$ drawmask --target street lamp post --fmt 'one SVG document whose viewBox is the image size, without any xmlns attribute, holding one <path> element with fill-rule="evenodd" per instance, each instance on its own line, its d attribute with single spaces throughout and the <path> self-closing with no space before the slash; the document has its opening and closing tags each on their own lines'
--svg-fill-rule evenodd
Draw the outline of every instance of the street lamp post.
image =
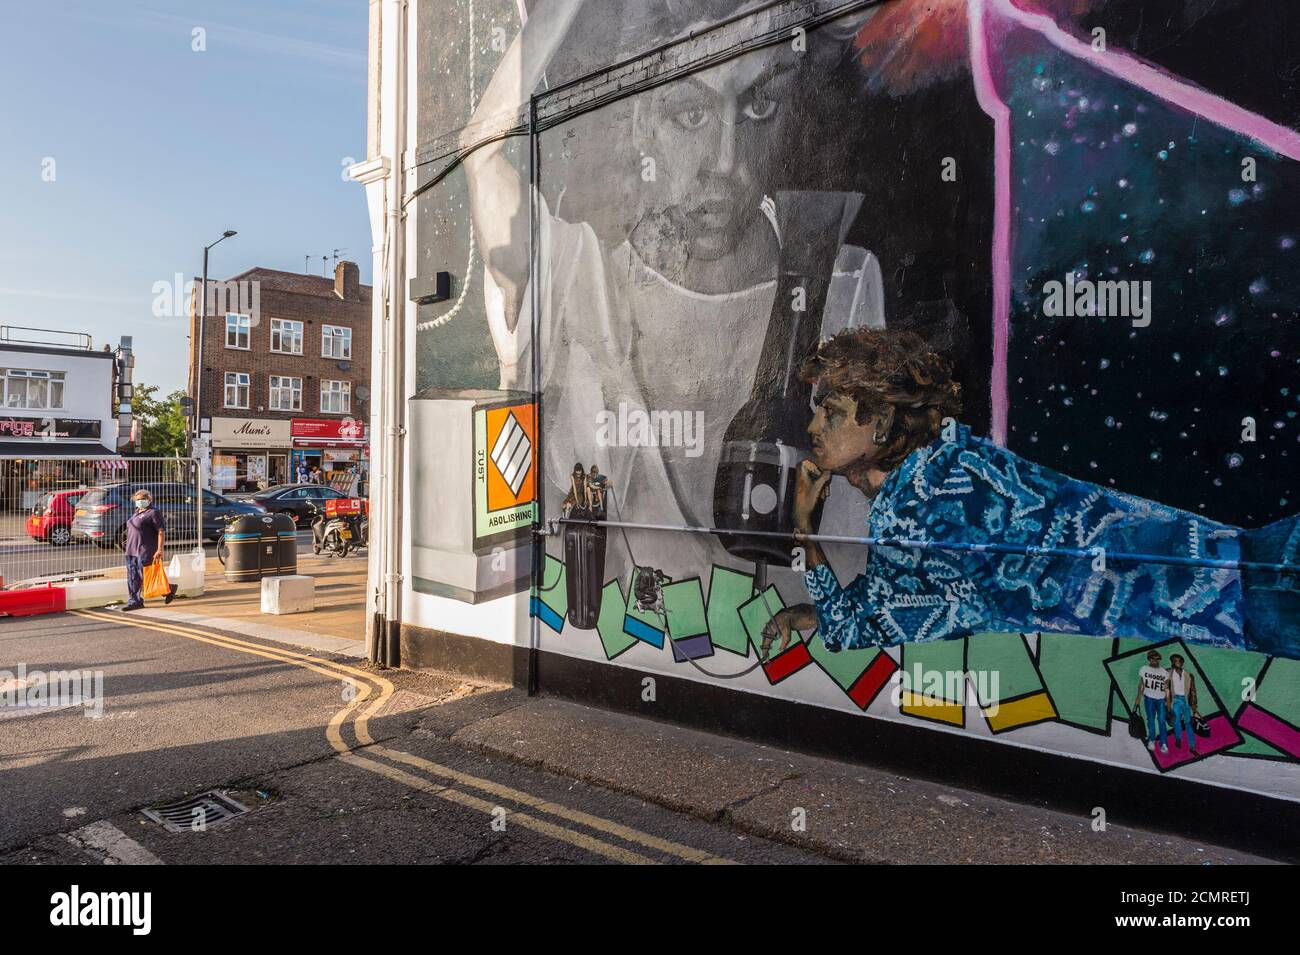
<svg viewBox="0 0 1300 955">
<path fill-rule="evenodd" d="M 218 240 L 203 248 L 203 267 L 201 289 L 200 315 L 198 329 L 198 339 L 196 352 L 197 364 L 194 416 L 194 428 L 192 433 L 191 448 L 202 438 L 201 424 L 202 420 L 202 384 L 203 372 L 205 328 L 207 313 L 207 299 L 206 290 L 208 275 L 209 252 L 213 247 L 226 239 L 238 234 L 233 230 L 226 230 Z"/>
</svg>

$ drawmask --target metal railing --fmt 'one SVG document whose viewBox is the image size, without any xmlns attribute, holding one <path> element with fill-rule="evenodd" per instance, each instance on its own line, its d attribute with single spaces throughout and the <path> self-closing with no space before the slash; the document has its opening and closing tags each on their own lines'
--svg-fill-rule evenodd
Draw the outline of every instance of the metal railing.
<svg viewBox="0 0 1300 955">
<path fill-rule="evenodd" d="M 8 325 L 0 325 L 0 343 L 52 346 L 80 350 L 93 350 L 92 336 L 86 333 L 31 327 Z M 38 337 L 31 337 L 22 333 L 34 333 L 38 333 Z"/>
<path fill-rule="evenodd" d="M 32 456 L 0 456 L 0 586 L 7 587 L 123 574 L 126 522 L 133 510 L 132 495 L 141 488 L 149 489 L 165 524 L 164 559 L 176 553 L 191 553 L 221 532 L 215 507 L 205 517 L 205 492 L 201 489 L 199 462 L 194 458 L 87 457 L 40 454 L 41 446 L 34 443 Z"/>
</svg>

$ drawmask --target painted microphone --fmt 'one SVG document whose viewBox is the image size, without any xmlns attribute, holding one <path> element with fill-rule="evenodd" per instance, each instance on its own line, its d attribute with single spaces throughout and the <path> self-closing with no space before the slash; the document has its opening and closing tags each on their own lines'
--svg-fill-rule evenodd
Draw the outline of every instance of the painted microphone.
<svg viewBox="0 0 1300 955">
<path fill-rule="evenodd" d="M 729 530 L 792 533 L 794 528 L 792 509 L 797 466 L 809 454 L 807 428 L 811 415 L 809 386 L 799 380 L 799 371 L 804 358 L 814 350 L 820 338 L 822 316 L 839 246 L 860 197 L 853 194 L 830 192 L 782 192 L 775 203 L 775 223 L 781 245 L 776 295 L 750 397 L 727 428 L 715 485 L 713 509 L 716 527 Z M 721 542 L 734 557 L 756 562 L 791 566 L 793 541 L 741 533 L 721 535 Z M 814 529 L 822 511 L 820 503 L 814 517 Z"/>
</svg>

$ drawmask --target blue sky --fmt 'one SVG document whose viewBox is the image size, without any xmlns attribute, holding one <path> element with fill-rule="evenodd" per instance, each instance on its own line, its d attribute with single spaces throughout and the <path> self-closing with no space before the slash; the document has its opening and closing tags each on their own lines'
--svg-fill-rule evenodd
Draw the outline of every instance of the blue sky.
<svg viewBox="0 0 1300 955">
<path fill-rule="evenodd" d="M 0 35 L 0 89 L 5 90 L 0 155 L 0 221 L 0 324 L 89 332 L 97 348 L 132 334 L 137 352 L 137 380 L 169 391 L 184 388 L 188 332 L 181 316 L 154 317 L 155 283 L 201 272 L 202 248 L 231 228 L 240 233 L 213 250 L 209 277 L 224 278 L 255 266 L 302 272 L 307 254 L 315 275 L 337 247 L 360 266 L 363 283 L 371 283 L 369 228 L 362 186 L 343 180 L 344 159 L 365 159 L 367 4 L 362 0 L 42 0 L 4 4 L 5 29 Z M 194 51 L 194 29 L 204 29 L 206 50 Z"/>
</svg>

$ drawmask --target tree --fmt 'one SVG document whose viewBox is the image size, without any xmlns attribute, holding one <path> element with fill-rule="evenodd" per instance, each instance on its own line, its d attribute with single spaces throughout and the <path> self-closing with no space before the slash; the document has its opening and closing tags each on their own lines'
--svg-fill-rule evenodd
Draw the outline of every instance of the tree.
<svg viewBox="0 0 1300 955">
<path fill-rule="evenodd" d="M 133 412 L 138 420 L 143 454 L 162 456 L 184 455 L 186 446 L 188 422 L 181 405 L 181 399 L 185 397 L 185 391 L 175 391 L 162 400 L 157 399 L 158 386 L 140 384 L 135 387 L 132 403 Z"/>
</svg>

